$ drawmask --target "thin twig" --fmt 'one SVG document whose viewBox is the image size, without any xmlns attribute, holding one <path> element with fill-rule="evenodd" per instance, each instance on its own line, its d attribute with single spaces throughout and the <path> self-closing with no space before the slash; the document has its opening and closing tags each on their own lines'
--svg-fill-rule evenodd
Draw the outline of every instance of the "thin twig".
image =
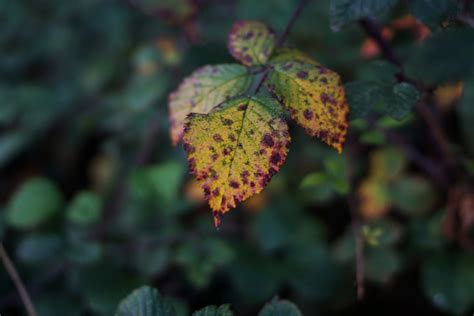
<svg viewBox="0 0 474 316">
<path fill-rule="evenodd" d="M 438 119 L 434 114 L 432 109 L 422 102 L 418 102 L 416 109 L 417 112 L 428 127 L 429 133 L 435 141 L 434 143 L 441 154 L 444 165 L 451 170 L 445 173 L 449 174 L 457 168 L 457 163 L 449 147 L 449 140 L 445 132 L 441 126 Z M 413 84 L 420 88 L 425 96 L 431 93 L 430 89 L 406 76 L 402 63 L 386 40 L 382 37 L 380 28 L 374 19 L 370 18 L 365 18 L 360 21 L 362 27 L 371 38 L 375 40 L 381 51 L 385 59 L 396 65 L 400 68 L 400 72 L 397 76 L 399 81 Z M 451 178 L 449 175 L 445 178 Z"/>
<path fill-rule="evenodd" d="M 302 11 L 306 5 L 310 0 L 300 0 L 296 8 L 280 36 L 276 44 L 276 48 L 281 48 L 284 44 L 290 32 L 297 20 L 300 16 Z M 257 84 L 255 90 L 251 92 L 251 96 L 257 94 L 267 77 L 270 70 L 271 69 L 267 67 L 264 71 L 260 80 Z"/>
<path fill-rule="evenodd" d="M 19 294 L 27 312 L 28 316 L 36 316 L 38 315 L 35 308 L 33 303 L 18 273 L 13 263 L 9 257 L 2 243 L 0 243 L 0 258 L 5 268 L 16 288 Z"/>
<path fill-rule="evenodd" d="M 98 226 L 95 231 L 93 231 L 90 237 L 94 239 L 99 239 L 104 237 L 110 222 L 114 216 L 128 198 L 127 181 L 131 172 L 136 168 L 145 165 L 152 153 L 155 141 L 160 130 L 160 126 L 159 123 L 162 116 L 157 112 L 150 120 L 146 128 L 145 135 L 142 144 L 131 162 L 128 166 L 126 166 L 118 177 L 117 184 L 112 191 L 111 198 L 106 204 L 104 210 L 103 220 Z"/>
<path fill-rule="evenodd" d="M 358 207 L 358 202 L 354 191 L 352 188 L 356 187 L 353 171 L 351 167 L 352 166 L 352 162 L 356 160 L 356 154 L 354 148 L 354 141 L 349 133 L 345 151 L 346 153 L 346 169 L 347 179 L 349 186 L 349 191 L 347 195 L 347 200 L 351 218 L 351 222 L 355 243 L 355 250 L 356 254 L 355 258 L 356 272 L 356 278 L 357 300 L 363 300 L 365 293 L 365 285 L 364 283 L 365 275 L 364 240 L 361 232 L 362 226 L 362 222 L 359 216 Z"/>
<path fill-rule="evenodd" d="M 301 13 L 304 8 L 309 1 L 310 0 L 300 0 L 297 7 L 296 8 L 287 24 L 285 28 L 281 34 L 279 39 L 277 42 L 277 47 L 282 47 L 286 39 L 294 25 Z"/>
</svg>

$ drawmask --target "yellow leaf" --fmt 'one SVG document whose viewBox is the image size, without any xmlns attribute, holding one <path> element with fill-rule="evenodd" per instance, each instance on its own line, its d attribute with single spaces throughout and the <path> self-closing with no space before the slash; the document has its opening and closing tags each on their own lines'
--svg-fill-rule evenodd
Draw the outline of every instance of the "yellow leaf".
<svg viewBox="0 0 474 316">
<path fill-rule="evenodd" d="M 273 31 L 266 25 L 257 21 L 238 21 L 233 26 L 228 36 L 228 48 L 231 55 L 239 61 L 248 66 L 265 64 L 268 60 L 273 51 L 275 43 L 275 36 Z"/>
<path fill-rule="evenodd" d="M 206 115 L 198 114 L 191 114 L 188 119 L 183 138 L 185 151 L 187 152 L 190 169 L 200 183 L 214 215 L 215 226 L 219 225 L 220 215 L 235 207 L 240 202 L 261 191 L 283 163 L 287 155 L 290 138 L 287 125 L 278 112 L 279 104 L 272 99 L 264 97 L 236 97 L 225 102 Z"/>
<path fill-rule="evenodd" d="M 281 54 L 277 54 L 269 63 L 272 69 L 266 82 L 267 87 L 289 110 L 292 117 L 308 134 L 319 138 L 340 152 L 345 141 L 348 125 L 348 114 L 349 110 L 341 80 L 338 74 L 326 68 L 303 53 L 293 50 L 283 50 Z"/>
<path fill-rule="evenodd" d="M 252 81 L 252 77 L 244 66 L 236 64 L 222 64 L 220 65 L 207 65 L 200 68 L 193 72 L 189 77 L 185 78 L 178 88 L 169 95 L 170 125 L 170 133 L 173 144 L 176 145 L 182 138 L 184 122 L 186 117 L 189 113 L 207 113 L 220 103 L 233 96 L 244 93 L 248 88 Z"/>
</svg>

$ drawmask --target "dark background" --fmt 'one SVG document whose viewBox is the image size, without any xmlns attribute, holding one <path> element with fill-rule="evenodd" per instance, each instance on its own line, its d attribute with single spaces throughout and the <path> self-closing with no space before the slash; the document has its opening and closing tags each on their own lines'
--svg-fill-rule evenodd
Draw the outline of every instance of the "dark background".
<svg viewBox="0 0 474 316">
<path fill-rule="evenodd" d="M 203 200 L 201 190 L 188 173 L 183 146 L 172 147 L 168 133 L 167 96 L 183 78 L 202 65 L 234 62 L 226 47 L 227 33 L 235 21 L 245 19 L 262 20 L 281 33 L 296 6 L 296 1 L 284 0 L 197 1 L 175 0 L 80 0 L 0 0 L 0 236 L 30 293 L 40 315 L 112 315 L 119 301 L 135 288 L 147 284 L 157 288 L 183 316 L 206 305 L 229 303 L 236 315 L 256 315 L 264 304 L 276 296 L 293 301 L 305 315 L 401 315 L 472 315 L 474 299 L 474 257 L 473 253 L 474 195 L 471 184 L 474 171 L 472 130 L 474 77 L 468 74 L 474 43 L 454 35 L 432 41 L 440 33 L 469 29 L 457 19 L 458 10 L 416 22 L 404 0 L 377 15 L 379 30 L 410 74 L 424 85 L 420 103 L 400 121 L 386 115 L 382 101 L 362 119 L 351 114 L 349 150 L 340 155 L 291 123 L 292 142 L 286 163 L 264 191 L 224 216 L 219 232 L 213 226 L 211 212 Z M 386 57 L 357 20 L 335 33 L 331 28 L 329 0 L 312 1 L 305 7 L 287 41 L 341 75 L 344 84 L 389 73 Z M 365 297 L 361 302 L 356 301 L 355 250 L 348 196 L 356 199 L 350 205 L 361 222 L 365 267 Z M 0 313 L 6 316 L 23 314 L 25 310 L 8 275 L 0 269 Z M 366 105 L 349 104 L 353 113 Z"/>
</svg>

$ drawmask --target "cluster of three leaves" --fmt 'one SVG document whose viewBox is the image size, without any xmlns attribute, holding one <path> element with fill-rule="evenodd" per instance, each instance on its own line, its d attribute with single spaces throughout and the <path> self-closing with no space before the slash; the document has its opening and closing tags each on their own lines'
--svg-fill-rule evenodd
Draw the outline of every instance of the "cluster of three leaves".
<svg viewBox="0 0 474 316">
<path fill-rule="evenodd" d="M 215 225 L 219 224 L 220 214 L 224 213 L 249 197 L 260 192 L 284 162 L 288 151 L 290 137 L 281 105 L 288 109 L 292 117 L 309 135 L 317 137 L 341 152 L 348 126 L 348 108 L 343 87 L 339 75 L 323 66 L 297 50 L 285 48 L 276 48 L 274 33 L 263 23 L 252 21 L 236 22 L 229 34 L 228 45 L 231 55 L 243 64 L 208 65 L 200 68 L 184 80 L 178 88 L 169 96 L 171 138 L 174 144 L 183 139 L 191 171 L 200 182 L 210 206 L 214 212 Z M 249 93 L 264 74 L 263 83 L 270 93 Z"/>
</svg>

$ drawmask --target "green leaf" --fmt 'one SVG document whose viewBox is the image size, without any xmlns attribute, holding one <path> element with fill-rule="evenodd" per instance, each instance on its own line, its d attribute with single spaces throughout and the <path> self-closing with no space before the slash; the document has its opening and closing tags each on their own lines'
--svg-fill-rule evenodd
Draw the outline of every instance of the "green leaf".
<svg viewBox="0 0 474 316">
<path fill-rule="evenodd" d="M 216 227 L 219 223 L 219 216 L 251 196 L 260 192 L 277 172 L 285 160 L 290 141 L 288 128 L 279 111 L 280 106 L 275 100 L 265 97 L 239 97 L 228 100 L 207 115 L 199 114 L 191 115 L 185 129 L 184 144 L 188 157 L 190 169 L 199 181 L 211 208 L 214 212 L 214 218 Z"/>
<path fill-rule="evenodd" d="M 187 243 L 180 246 L 176 252 L 176 262 L 183 267 L 189 280 L 198 288 L 202 288 L 208 285 L 213 274 L 218 268 L 227 264 L 234 258 L 234 253 L 231 247 L 221 240 L 217 239 L 207 239 L 197 242 Z"/>
<path fill-rule="evenodd" d="M 423 265 L 422 272 L 422 285 L 426 296 L 439 308 L 459 315 L 464 313 L 474 305 L 474 271 L 472 268 L 474 265 L 474 256 L 466 253 L 442 253 L 437 256 L 430 259 Z"/>
<path fill-rule="evenodd" d="M 418 48 L 411 54 L 406 66 L 407 75 L 411 78 L 423 81 L 429 84 L 437 84 L 461 80 L 467 77 L 474 68 L 474 59 L 471 57 L 474 56 L 474 29 L 466 28 L 456 28 L 433 34 Z"/>
<path fill-rule="evenodd" d="M 62 249 L 63 245 L 63 241 L 59 236 L 50 234 L 46 235 L 33 234 L 35 235 L 30 235 L 25 238 L 19 243 L 16 254 L 19 259 L 23 262 L 33 264 L 37 263 L 41 263 L 51 259 L 57 259 L 59 253 Z"/>
<path fill-rule="evenodd" d="M 289 111 L 293 119 L 311 136 L 317 137 L 341 153 L 348 127 L 348 114 L 349 110 L 341 80 L 338 74 L 320 64 L 304 54 L 295 50 L 283 50 L 269 61 L 271 70 L 265 83 L 268 88 L 283 104 Z"/>
<path fill-rule="evenodd" d="M 228 36 L 228 48 L 230 53 L 235 59 L 248 66 L 258 65 L 262 65 L 267 62 L 273 51 L 275 44 L 275 36 L 273 31 L 266 25 L 257 21 L 238 21 L 233 26 Z"/>
<path fill-rule="evenodd" d="M 398 120 L 400 120 L 407 116 L 411 111 L 414 106 L 418 101 L 420 97 L 418 90 L 412 85 L 404 82 L 397 84 L 392 88 L 393 96 L 390 100 L 387 105 L 387 113 L 392 117 Z"/>
<path fill-rule="evenodd" d="M 429 211 L 436 201 L 436 195 L 431 183 L 424 178 L 416 176 L 406 176 L 395 182 L 390 189 L 390 198 L 395 206 L 408 215 L 419 215 Z"/>
<path fill-rule="evenodd" d="M 59 212 L 63 204 L 63 200 L 60 192 L 56 185 L 46 178 L 37 177 L 39 178 L 34 178 L 23 184 L 10 200 L 8 205 L 6 221 L 10 226 L 20 229 L 28 229 L 43 223 L 58 212 Z"/>
<path fill-rule="evenodd" d="M 428 26 L 433 29 L 437 28 L 442 21 L 451 13 L 454 13 L 456 10 L 456 6 L 454 1 L 448 0 L 411 0 L 407 2 L 409 7 L 413 15 L 419 20 Z"/>
<path fill-rule="evenodd" d="M 420 97 L 418 90 L 412 85 L 404 82 L 393 85 L 383 81 L 367 81 L 361 80 L 346 84 L 347 97 L 351 111 L 351 119 L 364 118 L 372 111 L 377 110 L 382 113 L 389 115 L 396 120 L 400 120 L 406 117 L 410 112 Z"/>
<path fill-rule="evenodd" d="M 473 125 L 474 119 L 474 73 L 469 79 L 464 82 L 464 87 L 462 99 L 456 108 L 458 118 L 460 122 L 463 139 L 467 146 L 471 154 L 474 155 L 474 123 Z"/>
<path fill-rule="evenodd" d="M 163 163 L 138 169 L 131 174 L 130 181 L 130 190 L 134 198 L 139 201 L 152 201 L 163 213 L 170 214 L 174 212 L 176 208 L 176 202 L 185 171 L 185 166 L 181 163 L 173 161 L 168 161 Z"/>
<path fill-rule="evenodd" d="M 177 89 L 169 95 L 170 125 L 170 133 L 173 144 L 177 144 L 181 140 L 183 133 L 184 122 L 188 114 L 193 113 L 199 113 L 203 114 L 207 113 L 222 102 L 234 96 L 243 94 L 250 86 L 252 82 L 252 75 L 247 71 L 246 67 L 236 64 L 222 64 L 220 65 L 210 65 L 204 66 L 194 71 L 189 77 L 185 78 Z"/>
<path fill-rule="evenodd" d="M 66 215 L 69 221 L 75 224 L 84 225 L 92 224 L 97 222 L 100 218 L 102 210 L 102 202 L 99 196 L 92 192 L 84 191 L 77 194 L 74 198 L 70 205 L 68 206 Z"/>
<path fill-rule="evenodd" d="M 258 316 L 303 316 L 299 310 L 296 305 L 289 301 L 285 300 L 274 300 L 271 302 L 266 304 L 263 308 L 259 313 Z"/>
<path fill-rule="evenodd" d="M 367 249 L 365 256 L 365 272 L 368 279 L 375 282 L 380 283 L 385 283 L 389 282 L 402 267 L 402 262 L 398 253 L 389 248 L 381 247 L 374 248 L 372 247 Z"/>
<path fill-rule="evenodd" d="M 138 254 L 136 258 L 136 265 L 141 274 L 147 277 L 151 277 L 156 275 L 162 272 L 169 265 L 170 261 L 170 250 L 165 247 L 158 247 L 151 249 L 140 249 Z"/>
<path fill-rule="evenodd" d="M 31 138 L 31 134 L 20 131 L 18 132 L 14 132 L 4 133 L 0 138 L 0 166 L 2 166 L 8 162 L 18 154 L 28 142 Z"/>
<path fill-rule="evenodd" d="M 115 316 L 174 316 L 176 314 L 172 305 L 164 302 L 157 290 L 146 285 L 135 290 L 123 300 L 121 301 L 115 314 Z"/>
<path fill-rule="evenodd" d="M 364 81 L 360 80 L 358 81 L 350 82 L 345 85 L 347 96 L 348 103 L 350 108 L 350 119 L 352 120 L 361 118 L 365 118 L 380 101 L 383 90 L 380 86 L 369 81 Z"/>
<path fill-rule="evenodd" d="M 201 309 L 193 313 L 192 316 L 232 316 L 234 315 L 232 311 L 230 309 L 229 305 L 222 305 L 218 307 L 216 306 L 208 306 Z"/>
<path fill-rule="evenodd" d="M 339 31 L 342 27 L 351 22 L 353 22 L 365 17 L 374 16 L 389 10 L 396 4 L 397 0 L 331 0 L 330 8 L 331 28 L 334 31 Z"/>
</svg>

